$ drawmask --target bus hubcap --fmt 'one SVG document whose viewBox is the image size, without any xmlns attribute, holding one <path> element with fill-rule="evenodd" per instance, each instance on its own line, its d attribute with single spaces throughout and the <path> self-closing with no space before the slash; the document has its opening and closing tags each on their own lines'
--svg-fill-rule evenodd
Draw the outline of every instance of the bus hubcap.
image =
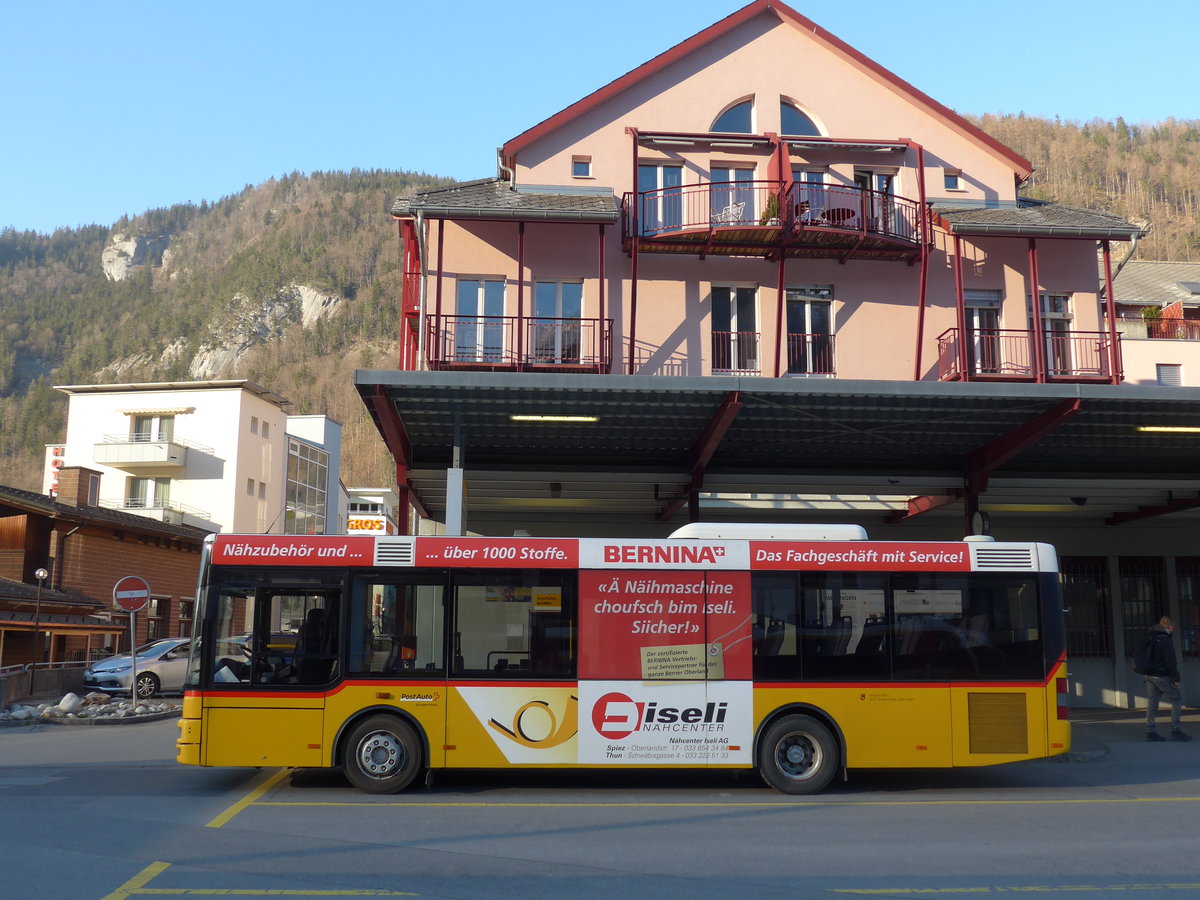
<svg viewBox="0 0 1200 900">
<path fill-rule="evenodd" d="M 359 758 L 362 770 L 367 774 L 380 779 L 389 777 L 401 767 L 404 753 L 403 748 L 394 735 L 384 732 L 377 732 L 366 737 L 360 745 Z"/>
<path fill-rule="evenodd" d="M 810 773 L 818 760 L 817 752 L 812 744 L 807 739 L 802 737 L 792 736 L 782 741 L 778 748 L 777 757 L 780 768 L 789 778 L 802 778 Z"/>
</svg>

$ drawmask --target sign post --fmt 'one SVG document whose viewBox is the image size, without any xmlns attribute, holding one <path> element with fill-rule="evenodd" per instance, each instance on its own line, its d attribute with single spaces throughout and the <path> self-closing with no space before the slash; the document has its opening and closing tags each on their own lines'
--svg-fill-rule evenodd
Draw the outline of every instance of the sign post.
<svg viewBox="0 0 1200 900">
<path fill-rule="evenodd" d="M 140 576 L 125 576 L 116 583 L 113 590 L 113 598 L 116 605 L 129 613 L 131 657 L 132 666 L 130 686 L 131 700 L 136 706 L 137 699 L 136 612 L 145 608 L 150 599 L 150 589 L 148 583 Z"/>
</svg>

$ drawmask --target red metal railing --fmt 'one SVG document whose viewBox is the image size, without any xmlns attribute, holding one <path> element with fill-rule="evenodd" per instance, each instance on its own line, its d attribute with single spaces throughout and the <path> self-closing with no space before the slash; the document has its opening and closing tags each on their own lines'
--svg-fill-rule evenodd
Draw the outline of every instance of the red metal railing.
<svg viewBox="0 0 1200 900">
<path fill-rule="evenodd" d="M 1038 381 L 1035 335 L 1028 331 L 1000 329 L 968 329 L 966 347 L 960 347 L 958 328 L 951 328 L 938 337 L 939 379 L 973 381 L 997 380 Z M 1044 381 L 1108 381 L 1112 379 L 1110 334 L 1104 332 L 1044 332 L 1041 338 L 1045 364 Z M 965 356 L 965 375 L 962 361 Z"/>
<path fill-rule="evenodd" d="M 1146 320 L 1147 337 L 1154 339 L 1200 340 L 1200 321 L 1177 319 L 1159 319 L 1157 320 Z"/>
<path fill-rule="evenodd" d="M 737 332 L 715 331 L 712 334 L 712 356 L 711 369 L 714 374 L 760 374 L 759 355 L 759 334 L 755 332 Z"/>
<path fill-rule="evenodd" d="M 519 317 L 435 315 L 428 318 L 428 363 L 431 369 L 460 368 L 558 368 L 608 373 L 611 363 L 612 319 L 565 319 L 538 317 Z M 517 334 L 522 334 L 521 351 L 518 356 Z"/>
<path fill-rule="evenodd" d="M 833 229 L 896 238 L 915 243 L 919 241 L 919 203 L 910 199 L 852 186 L 793 183 L 786 191 L 781 181 L 743 181 L 687 185 L 626 194 L 623 201 L 625 234 L 653 238 L 689 231 L 728 228 L 762 227 L 776 229 Z"/>
<path fill-rule="evenodd" d="M 829 334 L 810 334 L 788 333 L 787 338 L 787 373 L 793 375 L 834 375 L 834 336 Z"/>
</svg>

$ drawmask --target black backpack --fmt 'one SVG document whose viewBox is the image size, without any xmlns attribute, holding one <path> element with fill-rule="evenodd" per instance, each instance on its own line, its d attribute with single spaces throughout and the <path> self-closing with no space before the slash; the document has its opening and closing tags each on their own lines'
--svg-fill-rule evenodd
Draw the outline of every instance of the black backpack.
<svg viewBox="0 0 1200 900">
<path fill-rule="evenodd" d="M 1135 673 L 1141 675 L 1158 675 L 1158 664 L 1154 647 L 1155 633 L 1150 633 L 1143 638 L 1135 650 L 1132 659 L 1132 666 Z"/>
</svg>

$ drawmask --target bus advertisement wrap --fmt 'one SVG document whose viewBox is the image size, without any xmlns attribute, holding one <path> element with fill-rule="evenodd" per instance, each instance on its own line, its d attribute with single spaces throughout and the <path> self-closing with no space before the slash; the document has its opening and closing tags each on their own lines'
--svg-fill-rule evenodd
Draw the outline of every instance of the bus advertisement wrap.
<svg viewBox="0 0 1200 900">
<path fill-rule="evenodd" d="M 694 682 L 645 684 L 613 681 L 580 682 L 580 762 L 591 764 L 705 765 L 750 764 L 753 740 L 753 690 L 751 682 Z"/>
<path fill-rule="evenodd" d="M 750 577 L 748 572 L 658 572 L 608 570 L 580 572 L 580 677 L 590 679 L 636 679 L 646 681 L 748 679 L 752 677 L 750 594 Z"/>
<path fill-rule="evenodd" d="M 517 764 L 560 764 L 577 762 L 578 703 L 576 689 L 560 687 L 460 687 L 456 688 L 476 719 L 480 722 L 507 762 Z"/>
</svg>

